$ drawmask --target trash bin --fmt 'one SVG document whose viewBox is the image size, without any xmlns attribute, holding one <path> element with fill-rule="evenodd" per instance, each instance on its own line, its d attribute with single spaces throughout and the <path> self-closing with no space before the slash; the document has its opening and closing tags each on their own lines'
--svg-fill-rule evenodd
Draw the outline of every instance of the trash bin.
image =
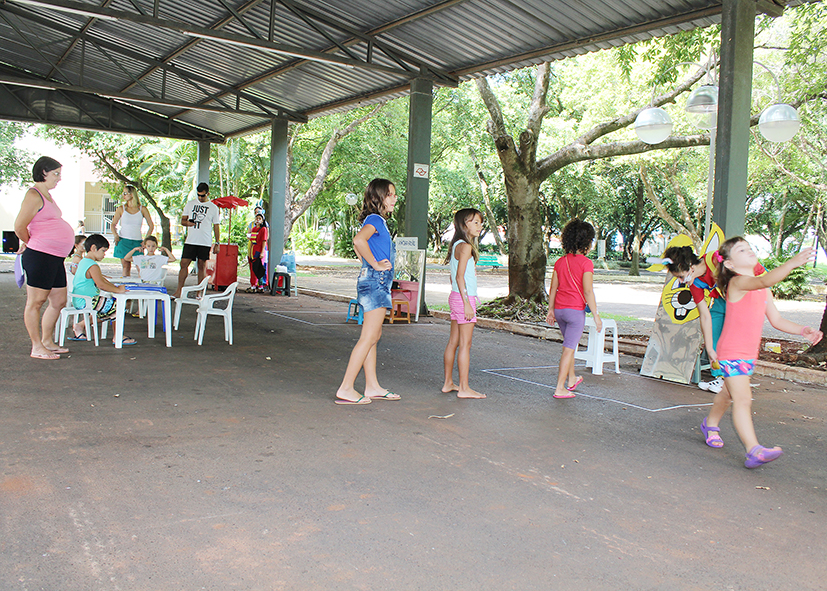
<svg viewBox="0 0 827 591">
<path fill-rule="evenodd" d="M 238 273 L 238 255 L 239 247 L 235 244 L 219 244 L 218 254 L 212 253 L 209 267 L 212 267 L 212 276 L 210 282 L 216 290 L 222 290 L 233 283 L 237 281 Z"/>
</svg>

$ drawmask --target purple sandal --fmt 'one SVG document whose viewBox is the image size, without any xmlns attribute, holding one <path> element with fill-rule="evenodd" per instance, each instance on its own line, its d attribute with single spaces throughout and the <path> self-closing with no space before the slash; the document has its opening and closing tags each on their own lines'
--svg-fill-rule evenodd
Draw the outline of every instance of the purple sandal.
<svg viewBox="0 0 827 591">
<path fill-rule="evenodd" d="M 716 448 L 723 448 L 724 443 L 719 435 L 720 429 L 717 427 L 710 427 L 706 425 L 706 417 L 702 420 L 701 429 L 705 439 L 706 443 L 709 447 Z"/>
<path fill-rule="evenodd" d="M 754 447 L 746 454 L 745 467 L 750 469 L 759 467 L 776 459 L 784 453 L 780 447 L 768 448 L 758 445 Z"/>
</svg>

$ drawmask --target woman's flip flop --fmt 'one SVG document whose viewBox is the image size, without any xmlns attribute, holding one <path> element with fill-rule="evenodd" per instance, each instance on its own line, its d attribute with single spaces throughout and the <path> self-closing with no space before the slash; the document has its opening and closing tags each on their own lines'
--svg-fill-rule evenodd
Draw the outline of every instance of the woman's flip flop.
<svg viewBox="0 0 827 591">
<path fill-rule="evenodd" d="M 340 398 L 335 399 L 335 404 L 340 405 L 363 405 L 371 403 L 371 399 L 363 395 L 358 399 L 354 401 Z"/>
<path fill-rule="evenodd" d="M 31 353 L 30 356 L 35 359 L 51 360 L 55 360 L 60 359 L 60 355 L 52 353 L 46 354 L 39 354 Z"/>
<path fill-rule="evenodd" d="M 583 381 L 583 377 L 581 376 L 579 377 L 578 377 L 574 385 L 566 387 L 567 390 L 571 392 L 575 390 Z"/>
<path fill-rule="evenodd" d="M 401 397 L 393 392 L 387 392 L 386 394 L 379 396 L 375 396 L 369 398 L 372 400 L 383 400 L 396 401 L 401 400 Z"/>
</svg>

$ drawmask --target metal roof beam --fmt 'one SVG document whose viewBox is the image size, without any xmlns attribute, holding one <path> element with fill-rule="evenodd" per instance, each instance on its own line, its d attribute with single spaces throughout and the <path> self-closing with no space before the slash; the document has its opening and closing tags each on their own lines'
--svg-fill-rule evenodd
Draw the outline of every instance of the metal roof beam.
<svg viewBox="0 0 827 591">
<path fill-rule="evenodd" d="M 201 39 L 190 39 L 166 55 L 160 58 L 159 63 L 167 64 L 172 60 L 178 57 L 190 49 L 201 43 Z M 235 11 L 243 15 L 243 14 L 263 2 L 263 0 L 251 0 L 244 4 Z M 221 19 L 209 26 L 210 29 L 219 29 L 234 21 L 232 17 L 228 16 Z M 142 80 L 154 73 L 161 66 L 152 66 L 138 76 L 138 80 Z M 155 14 L 157 16 L 160 0 L 154 0 Z M 130 84 L 120 90 L 125 92 L 135 85 Z"/>
<path fill-rule="evenodd" d="M 148 26 L 169 29 L 189 36 L 221 42 L 248 48 L 320 62 L 386 73 L 410 79 L 421 76 L 420 72 L 380 65 L 310 50 L 281 43 L 213 30 L 181 21 L 157 18 L 134 13 L 91 5 L 73 0 L 5 0 L 5 5 L 28 5 L 70 13 L 91 18 L 101 18 L 111 20 L 122 20 Z"/>
<path fill-rule="evenodd" d="M 79 34 L 66 27 L 57 24 L 45 18 L 35 15 L 28 11 L 13 6 L 8 1 L 4 4 L 0 3 L 0 18 L 5 10 L 18 16 L 54 30 L 89 42 L 100 48 L 101 47 L 174 74 L 197 88 L 207 96 L 207 100 L 219 100 L 216 98 L 231 95 L 236 95 L 245 100 L 262 108 L 264 112 L 257 115 L 266 118 L 270 119 L 275 111 L 276 116 L 300 122 L 306 121 L 306 117 L 275 103 L 249 95 L 236 88 L 224 86 L 215 81 L 200 75 L 187 72 L 180 68 L 171 64 L 166 64 L 121 45 L 106 41 L 96 39 L 87 33 Z M 215 88 L 219 91 L 211 95 L 199 88 L 198 83 Z"/>
<path fill-rule="evenodd" d="M 153 105 L 175 108 L 181 108 L 198 111 L 235 114 L 239 115 L 256 117 L 266 119 L 268 118 L 260 112 L 226 107 L 216 107 L 181 101 L 168 100 L 154 97 L 145 97 L 116 92 L 110 90 L 58 83 L 43 79 L 22 77 L 7 74 L 0 72 L 0 84 L 32 88 L 97 95 L 101 97 L 142 104 Z"/>
<path fill-rule="evenodd" d="M 170 120 L 145 110 L 94 95 L 41 89 L 33 87 L 25 88 L 0 82 L 0 118 L 5 119 L 58 125 L 66 127 L 173 138 L 194 141 L 225 142 L 225 136 L 196 126 Z"/>
</svg>

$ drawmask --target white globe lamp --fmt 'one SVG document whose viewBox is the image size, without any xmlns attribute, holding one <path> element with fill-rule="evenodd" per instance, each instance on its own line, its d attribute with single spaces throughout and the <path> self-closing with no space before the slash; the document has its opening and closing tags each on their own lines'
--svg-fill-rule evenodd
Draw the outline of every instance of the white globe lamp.
<svg viewBox="0 0 827 591">
<path fill-rule="evenodd" d="M 717 125 L 718 95 L 718 87 L 713 85 L 703 85 L 693 91 L 689 96 L 685 108 L 693 125 L 701 129 L 709 130 L 714 129 Z"/>
<path fill-rule="evenodd" d="M 799 130 L 801 123 L 796 109 L 787 104 L 780 103 L 772 105 L 763 111 L 760 116 L 758 125 L 760 133 L 770 142 L 786 142 L 793 138 Z"/>
<path fill-rule="evenodd" d="M 653 145 L 661 143 L 671 134 L 673 127 L 671 119 L 666 111 L 657 107 L 651 107 L 641 111 L 638 115 L 635 121 L 635 131 L 640 140 L 648 144 Z"/>
</svg>

